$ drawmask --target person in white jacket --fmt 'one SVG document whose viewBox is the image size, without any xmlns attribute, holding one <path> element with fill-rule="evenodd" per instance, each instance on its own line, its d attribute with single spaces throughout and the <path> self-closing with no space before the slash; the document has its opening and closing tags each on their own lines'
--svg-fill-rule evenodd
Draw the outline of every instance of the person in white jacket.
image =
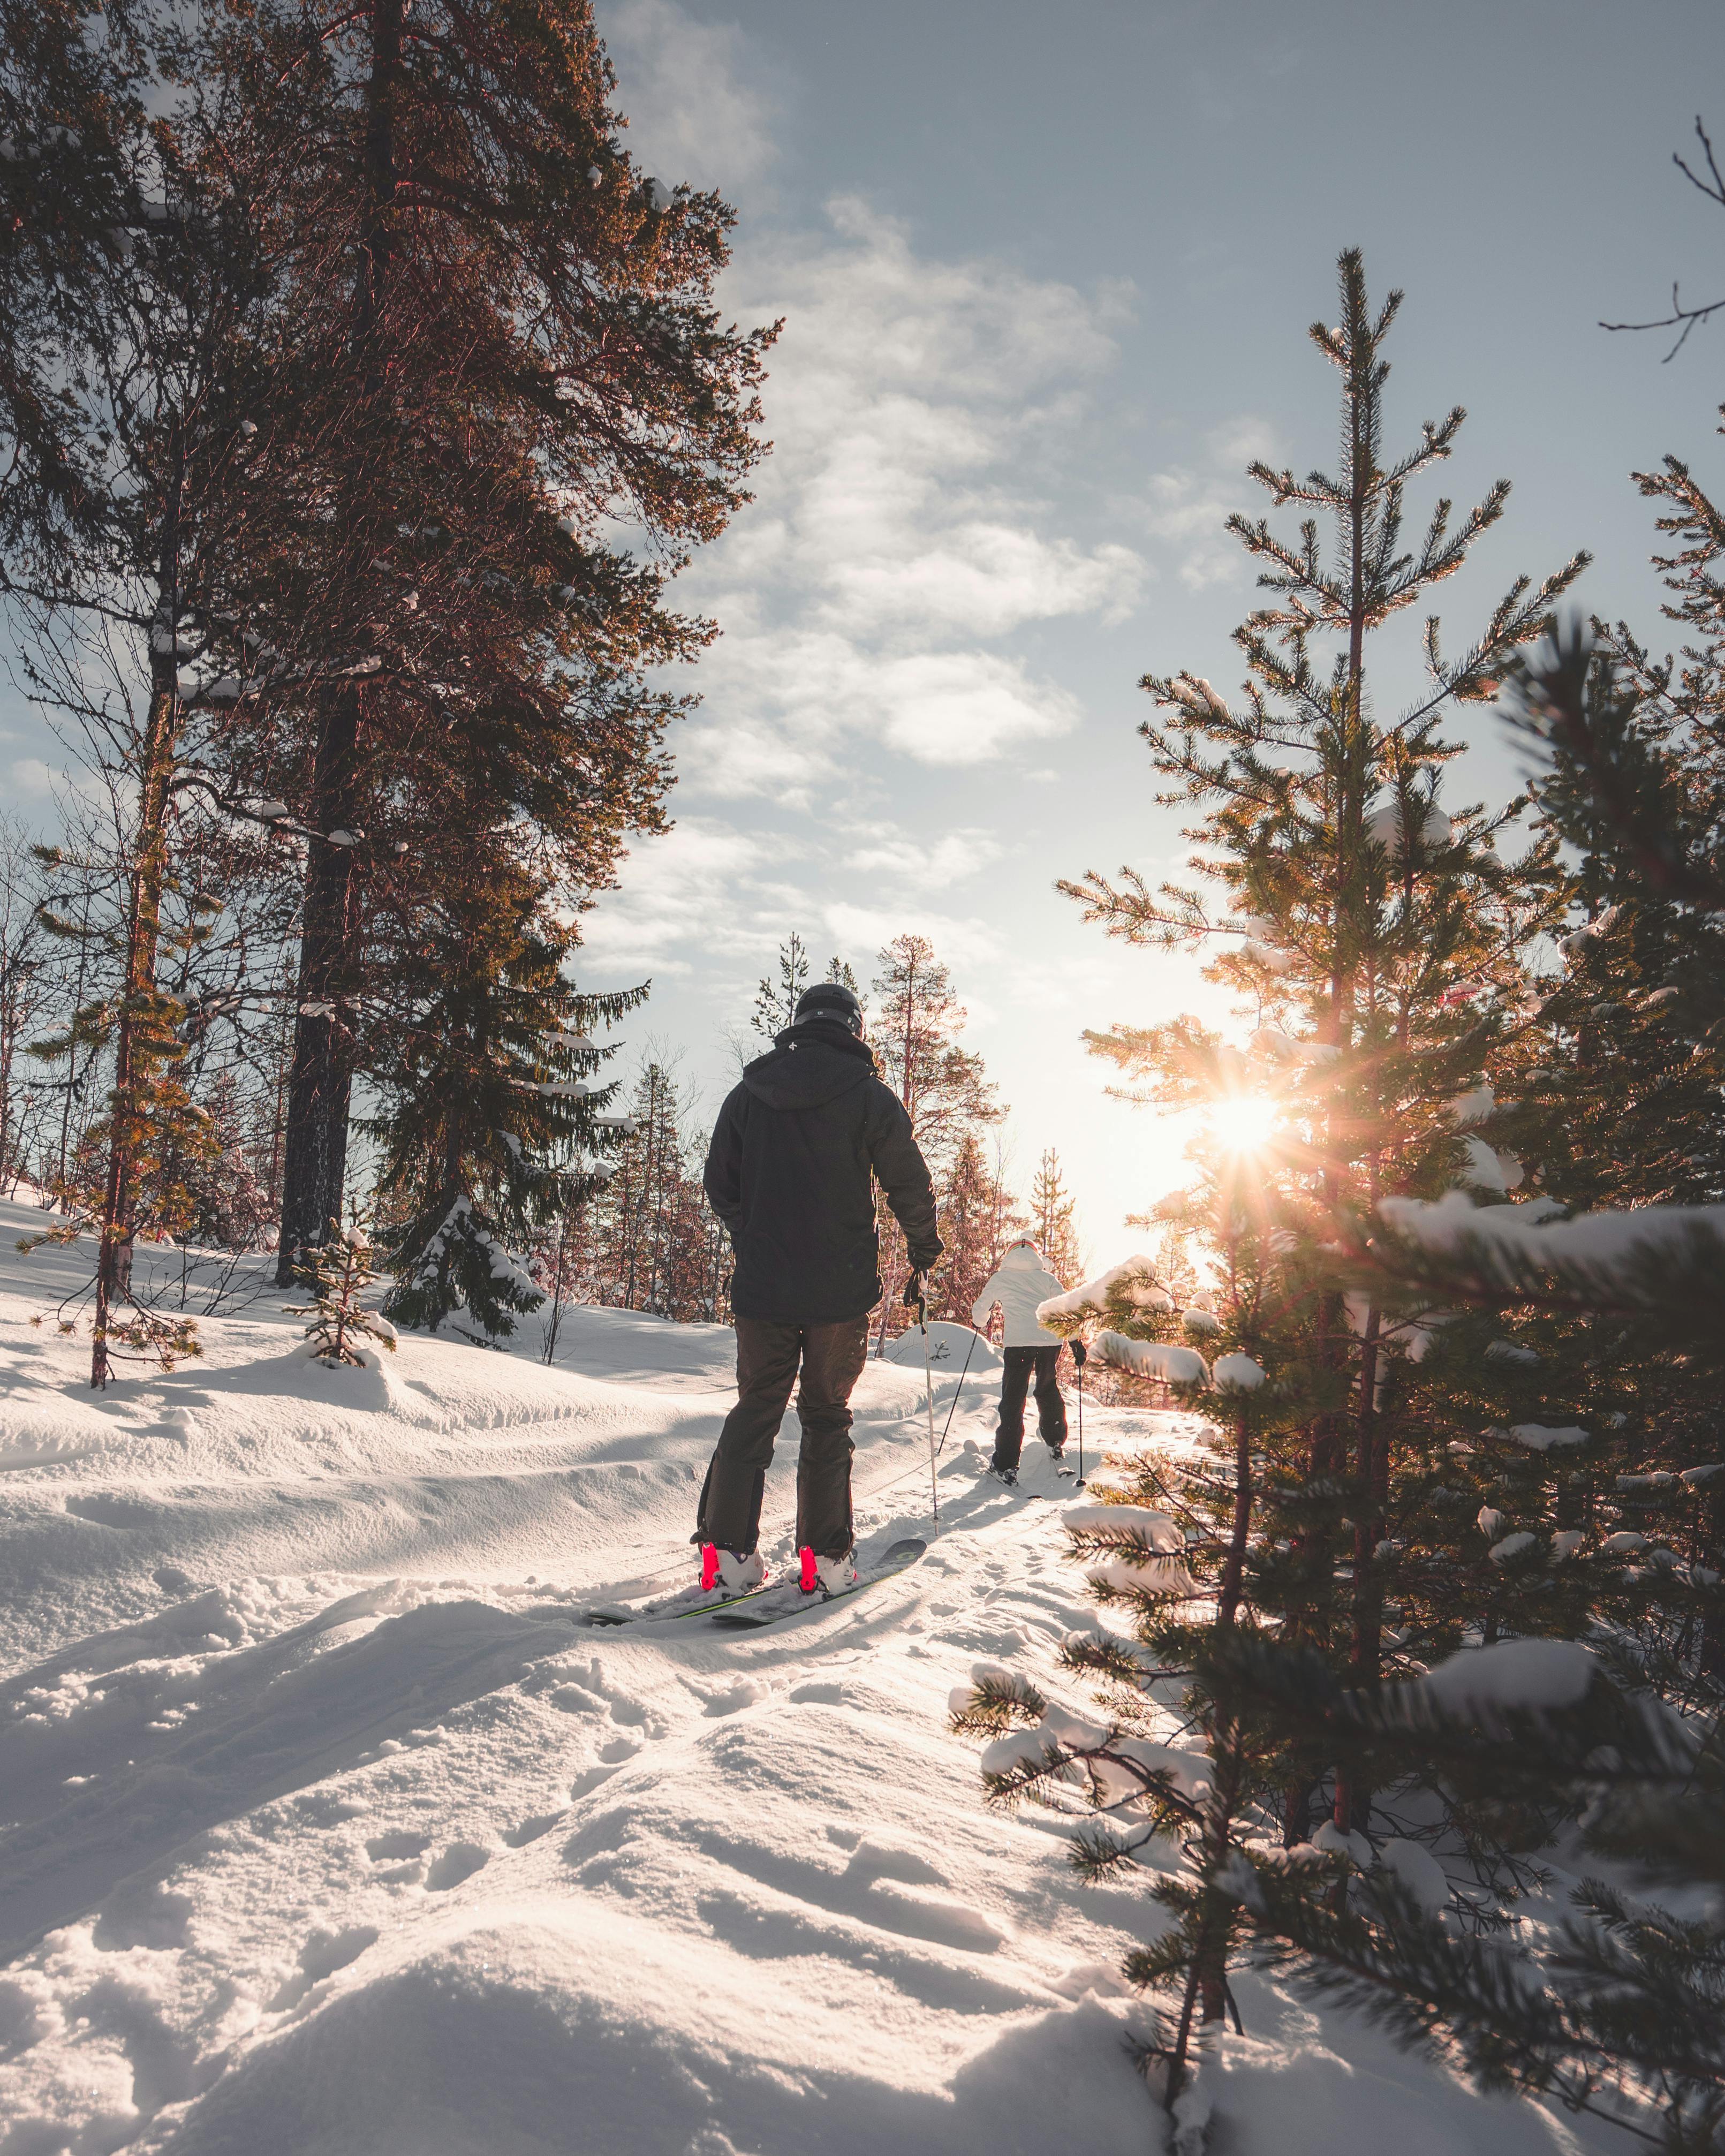
<svg viewBox="0 0 1725 2156">
<path fill-rule="evenodd" d="M 1010 1486 L 1016 1483 L 1023 1440 L 1024 1406 L 1034 1372 L 1040 1435 L 1056 1461 L 1061 1457 L 1067 1435 L 1065 1409 L 1055 1373 L 1061 1339 L 1037 1322 L 1038 1305 L 1065 1292 L 1064 1284 L 1046 1268 L 1036 1243 L 1026 1237 L 1012 1246 L 978 1297 L 973 1309 L 973 1323 L 984 1328 L 991 1308 L 998 1302 L 1003 1313 L 1004 1363 L 1001 1402 L 993 1454 L 988 1471 Z"/>
</svg>

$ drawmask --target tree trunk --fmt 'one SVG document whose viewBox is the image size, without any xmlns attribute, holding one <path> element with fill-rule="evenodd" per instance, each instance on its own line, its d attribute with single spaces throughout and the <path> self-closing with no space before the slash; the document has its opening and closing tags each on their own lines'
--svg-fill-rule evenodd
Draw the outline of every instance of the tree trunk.
<svg viewBox="0 0 1725 2156">
<path fill-rule="evenodd" d="M 155 1008 L 162 896 L 167 868 L 167 810 L 180 717 L 173 629 L 177 607 L 172 596 L 162 603 L 170 615 L 168 653 L 152 650 L 151 695 L 139 769 L 138 821 L 128 908 L 126 964 L 121 998 L 108 1166 L 95 1286 L 91 1387 L 102 1389 L 111 1374 L 106 1338 L 114 1309 L 131 1298 L 138 1155 L 146 1130 L 151 1056 L 149 1039 L 161 1022 Z"/>
<path fill-rule="evenodd" d="M 308 865 L 293 1055 L 288 1088 L 277 1281 L 285 1286 L 298 1278 L 300 1252 L 323 1244 L 331 1221 L 342 1214 L 353 1038 L 341 1011 L 341 999 L 350 982 L 357 925 L 352 850 L 313 837 Z M 319 833 L 343 829 L 352 812 L 353 768 L 358 736 L 360 691 L 348 687 L 331 696 L 320 734 L 313 821 Z"/>
<path fill-rule="evenodd" d="M 292 1282 L 300 1248 L 321 1243 L 342 1205 L 354 1038 L 337 1011 L 306 1014 L 302 1006 L 331 1002 L 357 972 L 359 925 L 352 851 L 314 837 L 309 860 L 302 928 L 299 1001 L 285 1137 L 278 1283 Z M 395 157 L 396 100 L 400 84 L 405 0 L 374 0 L 370 13 L 372 65 L 363 159 L 367 213 L 354 300 L 353 350 L 363 391 L 355 463 L 362 491 L 380 476 L 367 447 L 382 445 L 379 404 L 385 393 L 381 328 L 392 250 L 397 177 Z M 314 829 L 321 834 L 353 827 L 357 819 L 357 754 L 364 706 L 362 690 L 352 684 L 335 691 L 321 726 L 312 787 Z M 367 576 L 367 502 L 349 495 L 347 518 L 347 589 L 359 593 Z"/>
<path fill-rule="evenodd" d="M 1241 1769 L 1230 1730 L 1217 1730 L 1213 1747 L 1218 1770 L 1201 1844 L 1203 1876 L 1197 1929 L 1168 2081 L 1168 2102 L 1170 2108 L 1185 2082 L 1194 2005 L 1201 2025 L 1223 2020 L 1228 2010 L 1227 1961 L 1235 1906 L 1213 1882 L 1227 1858 L 1231 1840 L 1231 1825 L 1240 1790 Z"/>
<path fill-rule="evenodd" d="M 1230 1539 L 1218 1599 L 1217 1622 L 1219 1629 L 1232 1629 L 1241 1595 L 1244 1562 L 1250 1522 L 1253 1494 L 1250 1448 L 1246 1418 L 1242 1414 L 1237 1419 L 1235 1438 L 1235 1499 Z"/>
</svg>

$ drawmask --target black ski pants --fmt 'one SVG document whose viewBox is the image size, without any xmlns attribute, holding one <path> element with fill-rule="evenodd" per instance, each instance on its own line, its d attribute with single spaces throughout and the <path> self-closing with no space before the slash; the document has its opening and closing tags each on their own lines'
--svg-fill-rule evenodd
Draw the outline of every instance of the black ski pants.
<svg viewBox="0 0 1725 2156">
<path fill-rule="evenodd" d="M 1001 1401 L 992 1465 L 1016 1470 L 1020 1459 L 1027 1394 L 1034 1370 L 1040 1435 L 1053 1452 L 1063 1449 L 1067 1435 L 1065 1409 L 1056 1373 L 1060 1347 L 1058 1342 L 1045 1347 L 1005 1348 Z"/>
<path fill-rule="evenodd" d="M 738 1399 L 723 1425 L 701 1496 L 698 1538 L 746 1556 L 757 1547 L 765 1480 L 784 1412 L 801 1368 L 796 1404 L 802 1430 L 798 1471 L 798 1546 L 832 1558 L 847 1555 L 853 1545 L 850 1481 L 852 1415 L 847 1402 L 865 1362 L 870 1319 L 865 1313 L 839 1322 L 803 1326 L 738 1317 L 736 1320 Z"/>
</svg>

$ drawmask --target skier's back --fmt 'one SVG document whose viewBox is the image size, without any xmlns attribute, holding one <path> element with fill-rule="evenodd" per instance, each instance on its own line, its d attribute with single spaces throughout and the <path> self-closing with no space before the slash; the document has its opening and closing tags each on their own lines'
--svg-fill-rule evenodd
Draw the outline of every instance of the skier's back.
<svg viewBox="0 0 1725 2156">
<path fill-rule="evenodd" d="M 973 1322 L 983 1327 L 991 1307 L 998 1302 L 1003 1312 L 1004 1370 L 1002 1395 L 993 1455 L 988 1471 L 1008 1482 L 1015 1482 L 1022 1447 L 1024 1409 L 1031 1379 L 1034 1376 L 1040 1435 L 1056 1461 L 1063 1451 L 1067 1433 L 1065 1406 L 1056 1377 L 1060 1337 L 1042 1326 L 1035 1316 L 1039 1305 L 1064 1293 L 1064 1284 L 1048 1270 L 1034 1241 L 1026 1236 L 1013 1245 L 978 1296 L 973 1310 Z"/>
<path fill-rule="evenodd" d="M 931 1179 L 901 1101 L 877 1077 L 857 998 L 834 983 L 807 990 L 772 1052 L 752 1063 L 720 1109 L 703 1179 L 708 1196 L 731 1235 L 737 1259 L 731 1293 L 737 1339 L 738 1402 L 726 1419 L 701 1494 L 697 1537 L 703 1548 L 703 1587 L 742 1593 L 763 1576 L 757 1546 L 765 1476 L 782 1418 L 800 1368 L 797 1538 L 805 1589 L 830 1589 L 851 1577 L 850 1394 L 865 1361 L 870 1312 L 880 1297 L 873 1180 L 877 1178 L 905 1234 L 912 1266 L 924 1271 L 941 1254 Z"/>
</svg>

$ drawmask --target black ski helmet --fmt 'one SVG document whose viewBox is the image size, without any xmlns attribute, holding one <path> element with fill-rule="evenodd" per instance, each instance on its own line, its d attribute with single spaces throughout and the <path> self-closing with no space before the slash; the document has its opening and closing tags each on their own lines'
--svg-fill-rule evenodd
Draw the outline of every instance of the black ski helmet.
<svg viewBox="0 0 1725 2156">
<path fill-rule="evenodd" d="M 800 1024 L 817 1018 L 831 1019 L 843 1024 L 860 1040 L 864 1035 L 864 1016 L 859 999 L 850 989 L 836 982 L 820 982 L 803 991 L 795 1007 L 793 1023 Z"/>
</svg>

